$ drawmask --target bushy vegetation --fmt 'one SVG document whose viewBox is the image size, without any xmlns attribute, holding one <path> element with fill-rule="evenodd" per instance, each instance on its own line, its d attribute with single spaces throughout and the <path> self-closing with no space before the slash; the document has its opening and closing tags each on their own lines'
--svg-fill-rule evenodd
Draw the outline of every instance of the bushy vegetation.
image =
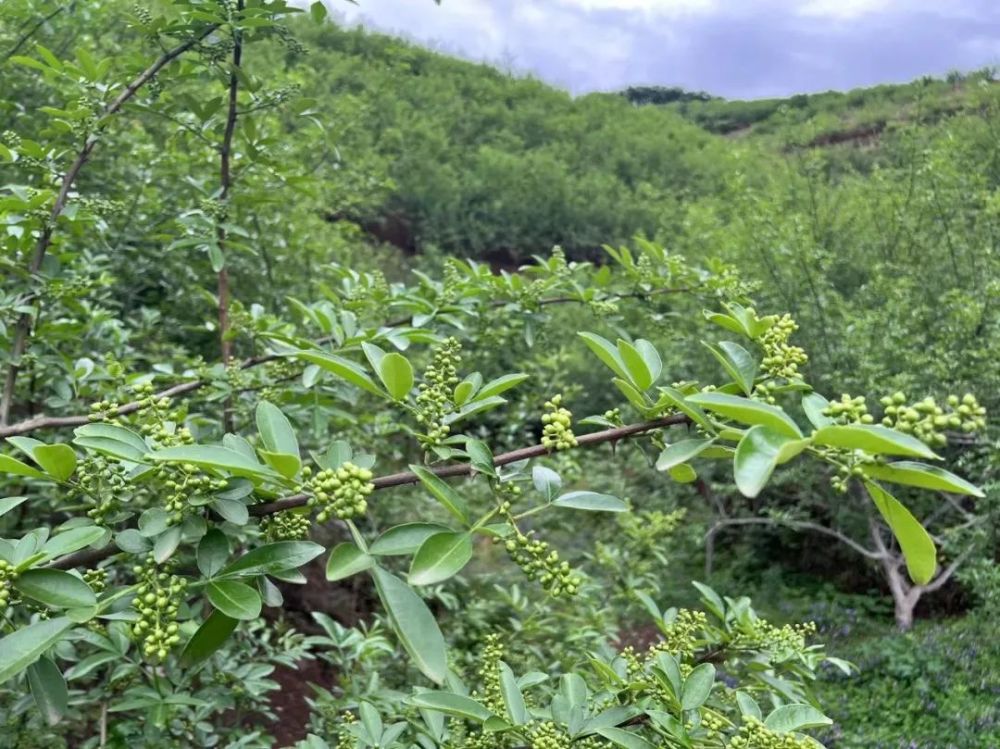
<svg viewBox="0 0 1000 749">
<path fill-rule="evenodd" d="M 332 22 L 318 3 L 304 13 L 273 0 L 179 0 L 172 2 L 6 0 L 0 20 L 0 366 L 0 742 L 5 746 L 560 748 L 964 747 L 995 743 L 998 655 L 986 640 L 1000 595 L 996 413 L 1000 388 L 1000 98 L 987 72 L 857 92 L 742 104 L 668 88 L 579 97 Z"/>
</svg>

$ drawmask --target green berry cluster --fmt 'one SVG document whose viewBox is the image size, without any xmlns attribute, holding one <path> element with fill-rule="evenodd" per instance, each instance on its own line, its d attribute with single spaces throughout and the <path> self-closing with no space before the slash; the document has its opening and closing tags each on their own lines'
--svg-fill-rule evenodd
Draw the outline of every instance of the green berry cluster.
<svg viewBox="0 0 1000 749">
<path fill-rule="evenodd" d="M 618 314 L 620 308 L 616 302 L 609 300 L 592 300 L 589 304 L 592 312 L 598 317 L 610 317 Z"/>
<path fill-rule="evenodd" d="M 353 733 L 352 728 L 357 722 L 356 716 L 350 711 L 345 711 L 339 717 L 336 729 L 337 741 L 336 745 L 337 749 L 355 749 L 358 745 L 357 739 Z"/>
<path fill-rule="evenodd" d="M 105 590 L 107 586 L 108 572 L 106 568 L 93 568 L 85 571 L 83 578 L 86 583 L 94 592 L 99 594 Z"/>
<path fill-rule="evenodd" d="M 5 560 L 0 560 L 0 612 L 4 609 L 11 603 L 12 595 L 12 586 L 17 576 L 15 566 Z"/>
<path fill-rule="evenodd" d="M 960 398 L 956 395 L 949 396 L 947 400 L 948 410 L 939 405 L 934 398 L 929 396 L 918 402 L 907 404 L 907 395 L 902 392 L 897 392 L 892 395 L 883 397 L 880 401 L 885 409 L 882 424 L 911 435 L 932 446 L 943 446 L 947 444 L 946 430 L 959 431 L 970 433 L 983 429 L 986 425 L 986 410 L 970 392 Z"/>
<path fill-rule="evenodd" d="M 794 734 L 779 734 L 769 729 L 759 720 L 751 716 L 744 716 L 742 725 L 726 745 L 726 749 L 806 749 L 817 746 L 812 740 L 804 737 L 798 737 Z"/>
<path fill-rule="evenodd" d="M 312 494 L 307 505 L 321 508 L 316 517 L 317 522 L 323 523 L 333 517 L 345 520 L 362 515 L 367 511 L 367 498 L 374 490 L 373 475 L 370 470 L 360 468 L 352 463 L 346 462 L 335 470 L 327 469 L 319 472 L 306 484 Z"/>
<path fill-rule="evenodd" d="M 703 612 L 686 609 L 680 609 L 674 619 L 663 627 L 662 639 L 650 647 L 647 653 L 647 660 L 651 663 L 659 652 L 666 652 L 684 659 L 692 657 L 698 646 L 700 638 L 708 625 L 707 615 Z"/>
<path fill-rule="evenodd" d="M 206 474 L 202 473 L 196 465 L 185 463 L 180 466 L 174 477 L 166 480 L 164 486 L 167 492 L 164 498 L 164 508 L 172 514 L 171 522 L 175 524 L 182 521 L 184 509 L 188 506 L 188 501 L 190 497 L 208 494 L 225 488 L 227 484 L 226 479 L 213 478 Z"/>
<path fill-rule="evenodd" d="M 448 337 L 435 351 L 431 362 L 425 371 L 416 399 L 418 410 L 416 419 L 427 431 L 423 441 L 427 445 L 438 445 L 450 434 L 450 427 L 443 423 L 443 417 L 451 411 L 453 406 L 452 395 L 454 387 L 459 381 L 457 368 L 461 361 L 461 345 L 455 337 Z"/>
<path fill-rule="evenodd" d="M 534 724 L 527 730 L 530 749 L 569 749 L 571 742 L 566 732 L 551 721 L 542 721 Z"/>
<path fill-rule="evenodd" d="M 306 539 L 310 533 L 311 523 L 309 516 L 292 510 L 287 510 L 265 517 L 261 522 L 261 529 L 265 538 L 269 542 Z"/>
<path fill-rule="evenodd" d="M 789 624 L 778 627 L 763 619 L 757 618 L 742 625 L 742 630 L 735 635 L 731 643 L 733 647 L 757 650 L 766 655 L 776 662 L 781 662 L 798 653 L 802 653 L 807 647 L 807 639 L 815 634 L 817 630 L 816 624 L 812 622 Z"/>
<path fill-rule="evenodd" d="M 826 416 L 832 419 L 835 423 L 843 425 L 852 424 L 872 424 L 875 418 L 868 412 L 865 396 L 852 397 L 848 394 L 842 394 L 839 401 L 833 401 L 821 412 Z"/>
<path fill-rule="evenodd" d="M 789 380 L 799 378 L 798 367 L 806 363 L 808 358 L 805 352 L 802 348 L 789 344 L 788 340 L 799 327 L 789 314 L 785 314 L 774 322 L 761 337 L 760 342 L 764 350 L 764 356 L 761 363 L 764 370 L 772 377 L 781 377 Z"/>
<path fill-rule="evenodd" d="M 579 576 L 572 573 L 569 563 L 560 559 L 558 551 L 551 549 L 547 542 L 533 537 L 533 532 L 526 535 L 517 530 L 515 537 L 505 540 L 505 547 L 512 560 L 519 566 L 530 580 L 537 580 L 550 595 L 557 597 L 564 594 L 573 595 L 577 593 L 582 582 Z"/>
<path fill-rule="evenodd" d="M 90 412 L 87 418 L 91 421 L 106 421 L 115 423 L 120 409 L 120 402 L 105 399 L 100 401 L 95 402 L 90 405 Z"/>
<path fill-rule="evenodd" d="M 521 497 L 523 492 L 522 488 L 516 484 L 508 481 L 509 482 L 496 482 L 493 487 L 496 499 L 498 500 L 497 510 L 500 514 L 509 515 L 512 505 L 518 501 Z"/>
<path fill-rule="evenodd" d="M 699 713 L 700 727 L 704 732 L 706 739 L 717 739 L 721 740 L 723 732 L 731 725 L 723 716 L 713 710 L 702 708 Z M 694 728 L 689 725 L 685 727 L 690 731 Z"/>
<path fill-rule="evenodd" d="M 572 413 L 561 405 L 562 401 L 562 394 L 557 394 L 544 404 L 546 412 L 542 417 L 543 428 L 542 445 L 550 450 L 562 450 L 576 447 L 578 443 L 571 427 L 572 421 Z"/>
<path fill-rule="evenodd" d="M 87 455 L 78 462 L 75 473 L 76 477 L 73 493 L 92 498 L 95 503 L 86 513 L 98 525 L 108 524 L 120 506 L 120 498 L 128 486 L 126 472 L 120 464 L 107 461 L 102 455 Z"/>
<path fill-rule="evenodd" d="M 603 417 L 611 423 L 619 426 L 623 424 L 620 408 L 614 408 L 604 412 Z"/>
<path fill-rule="evenodd" d="M 177 617 L 187 584 L 183 578 L 159 569 L 151 554 L 144 564 L 132 568 L 139 582 L 132 606 L 139 612 L 139 618 L 132 627 L 132 633 L 141 644 L 143 655 L 152 662 L 161 662 L 166 659 L 171 649 L 180 642 L 179 628 Z"/>
<path fill-rule="evenodd" d="M 478 698 L 489 710 L 498 715 L 503 715 L 505 710 L 505 704 L 502 692 L 499 668 L 499 662 L 504 658 L 505 650 L 499 635 L 492 633 L 487 635 L 483 647 L 477 674 L 482 685 Z"/>
</svg>

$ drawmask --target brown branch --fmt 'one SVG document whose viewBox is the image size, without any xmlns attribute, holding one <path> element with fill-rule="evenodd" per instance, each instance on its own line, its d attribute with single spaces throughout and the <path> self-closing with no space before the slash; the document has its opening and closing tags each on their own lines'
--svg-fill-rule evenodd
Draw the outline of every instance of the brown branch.
<svg viewBox="0 0 1000 749">
<path fill-rule="evenodd" d="M 579 436 L 576 441 L 580 447 L 590 446 L 627 439 L 661 428 L 688 423 L 688 418 L 681 413 L 649 421 L 614 428 Z M 83 566 L 91 566 L 120 552 L 112 543 L 101 549 L 86 549 L 66 556 L 53 562 L 48 566 L 58 569 L 67 569 Z M 249 506 L 248 511 L 253 516 L 266 516 L 289 509 L 305 505 L 309 497 L 304 494 L 295 494 L 270 503 Z M 494 456 L 493 464 L 498 467 L 523 460 L 544 456 L 552 451 L 543 445 L 534 445 Z M 412 472 L 406 471 L 377 477 L 373 481 L 376 491 L 406 485 L 419 483 L 419 478 Z M 456 464 L 428 469 L 440 478 L 452 478 L 472 475 L 474 471 L 472 464 Z"/>
<path fill-rule="evenodd" d="M 7 426 L 0 425 L 0 438 L 23 435 L 46 428 L 62 428 L 80 426 L 91 422 L 89 416 L 85 415 L 62 417 L 49 417 L 41 415 Z M 171 399 L 194 392 L 209 384 L 211 380 L 199 379 L 175 385 L 157 393 L 154 397 Z M 647 294 L 630 293 L 607 296 L 603 301 L 612 301 L 620 299 L 679 293 L 693 293 L 697 288 L 678 287 L 657 289 Z M 264 354 L 246 359 L 239 367 L 242 371 L 283 358 L 284 354 Z M 581 299 L 574 297 L 553 297 L 539 301 L 542 306 L 567 303 L 584 303 Z M 117 413 L 122 416 L 138 411 L 144 405 L 140 402 L 136 401 L 120 406 Z M 407 323 L 409 318 L 388 322 L 385 327 L 394 327 Z M 316 340 L 316 344 L 326 344 L 334 341 L 334 336 L 325 336 Z M 508 304 L 509 300 L 491 302 L 490 308 L 497 308 Z"/>
<path fill-rule="evenodd" d="M 29 273 L 33 276 L 38 274 L 50 245 L 57 220 L 66 207 L 72 187 L 79 173 L 88 161 L 99 140 L 99 131 L 90 134 L 64 177 L 49 216 L 42 228 L 35 246 L 28 268 Z M 120 94 L 102 111 L 98 123 L 99 128 L 103 126 L 103 121 L 117 113 L 132 97 L 164 67 L 182 54 L 196 45 L 216 29 L 217 25 L 211 25 L 202 32 L 162 54 L 156 61 L 130 82 Z M 8 423 L 13 401 L 16 381 L 20 366 L 20 359 L 24 354 L 31 331 L 33 316 L 29 313 L 23 313 L 16 323 L 10 360 L 0 401 L 0 426 Z"/>
<path fill-rule="evenodd" d="M 873 551 L 836 530 L 819 524 L 806 521 L 784 520 L 762 517 L 760 518 L 733 518 L 718 520 L 706 534 L 706 538 L 713 537 L 721 529 L 728 526 L 755 525 L 764 525 L 772 527 L 786 527 L 796 530 L 810 530 L 834 538 L 867 558 L 878 561 L 884 559 L 889 552 Z"/>
<path fill-rule="evenodd" d="M 242 33 L 240 29 L 233 28 L 233 46 L 232 68 L 230 72 L 227 119 L 220 151 L 220 189 L 219 200 L 224 209 L 228 199 L 232 183 L 231 164 L 232 143 L 238 117 L 239 70 L 242 57 Z M 218 319 L 222 364 L 228 367 L 232 357 L 232 342 L 229 338 L 230 323 L 229 318 L 229 301 L 230 297 L 229 276 L 224 254 L 227 235 L 223 220 L 217 224 L 217 244 L 223 263 L 217 275 Z M 223 420 L 225 431 L 230 432 L 234 431 L 232 399 L 227 397 L 223 409 Z M 237 0 L 237 15 L 242 15 L 245 0 Z"/>
</svg>

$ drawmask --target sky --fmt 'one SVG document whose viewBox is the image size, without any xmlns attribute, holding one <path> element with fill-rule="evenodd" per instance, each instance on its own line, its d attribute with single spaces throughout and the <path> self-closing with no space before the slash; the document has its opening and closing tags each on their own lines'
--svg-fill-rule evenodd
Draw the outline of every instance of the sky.
<svg viewBox="0 0 1000 749">
<path fill-rule="evenodd" d="M 630 85 L 680 86 L 730 98 L 757 98 L 909 81 L 926 74 L 942 75 L 953 69 L 968 71 L 1000 63 L 1000 0 L 442 0 L 440 7 L 431 0 L 357 0 L 357 6 L 345 0 L 323 0 L 342 20 L 406 37 L 432 49 L 526 73 L 576 93 L 619 90 Z"/>
</svg>

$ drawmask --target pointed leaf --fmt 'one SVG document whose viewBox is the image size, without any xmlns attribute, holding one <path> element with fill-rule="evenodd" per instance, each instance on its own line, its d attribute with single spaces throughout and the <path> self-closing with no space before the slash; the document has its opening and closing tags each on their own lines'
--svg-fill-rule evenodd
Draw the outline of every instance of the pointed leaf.
<svg viewBox="0 0 1000 749">
<path fill-rule="evenodd" d="M 619 338 L 617 345 L 618 352 L 621 360 L 624 364 L 628 373 L 630 382 L 636 386 L 640 391 L 645 390 L 651 386 L 653 382 L 652 374 L 642 355 L 633 345 Z"/>
<path fill-rule="evenodd" d="M 189 666 L 196 665 L 209 657 L 221 647 L 237 626 L 238 621 L 216 610 L 201 625 L 188 642 L 181 654 L 181 662 Z"/>
<path fill-rule="evenodd" d="M 39 621 L 17 630 L 0 640 L 0 685 L 17 675 L 34 662 L 47 650 L 58 642 L 69 629 L 75 624 L 65 616 Z"/>
<path fill-rule="evenodd" d="M 427 469 L 416 465 L 411 465 L 410 469 L 419 479 L 423 485 L 442 506 L 463 523 L 468 523 L 468 510 L 465 500 L 444 481 Z"/>
<path fill-rule="evenodd" d="M 767 728 L 778 733 L 789 733 L 809 728 L 814 728 L 832 725 L 832 720 L 810 705 L 806 704 L 786 704 L 775 709 L 765 719 L 764 724 Z"/>
<path fill-rule="evenodd" d="M 664 471 L 680 464 L 685 463 L 696 456 L 716 441 L 712 439 L 692 439 L 678 442 L 665 448 L 661 453 L 656 462 L 657 470 Z"/>
<path fill-rule="evenodd" d="M 375 395 L 384 396 L 385 394 L 365 371 L 361 366 L 347 359 L 333 355 L 315 351 L 300 351 L 291 355 L 296 358 L 304 360 L 314 364 L 355 386 Z"/>
<path fill-rule="evenodd" d="M 801 439 L 802 435 L 794 421 L 781 409 L 771 405 L 741 397 L 717 392 L 705 392 L 687 397 L 687 401 L 718 413 L 727 418 L 746 424 L 768 426 L 777 432 L 796 439 Z"/>
<path fill-rule="evenodd" d="M 261 614 L 262 602 L 256 590 L 242 582 L 231 580 L 219 580 L 210 582 L 207 586 L 207 596 L 213 607 L 227 616 L 239 620 L 248 620 L 255 619 Z"/>
<path fill-rule="evenodd" d="M 281 453 L 299 456 L 299 448 L 294 429 L 288 419 L 278 407 L 267 401 L 261 401 L 257 406 L 255 414 L 257 427 L 261 440 L 267 451 L 274 453 Z"/>
<path fill-rule="evenodd" d="M 628 379 L 629 375 L 625 364 L 622 360 L 618 351 L 609 341 L 598 335 L 586 332 L 579 332 L 578 334 L 595 355 L 613 371 L 619 377 L 623 379 Z"/>
<path fill-rule="evenodd" d="M 530 717 L 522 694 L 512 670 L 505 662 L 500 661 L 498 665 L 500 680 L 500 688 L 508 716 L 513 725 L 524 725 L 529 721 Z"/>
<path fill-rule="evenodd" d="M 734 458 L 734 476 L 737 487 L 741 493 L 748 497 L 756 497 L 766 484 L 776 466 L 787 458 L 792 457 L 803 449 L 809 444 L 809 440 L 793 439 L 768 427 L 759 425 L 750 428 L 739 442 Z"/>
<path fill-rule="evenodd" d="M 264 573 L 270 574 L 298 568 L 323 553 L 325 547 L 308 541 L 280 541 L 253 549 L 223 569 L 219 574 L 221 576 L 238 575 L 254 575 Z"/>
<path fill-rule="evenodd" d="M 917 584 L 926 584 L 933 578 L 937 567 L 936 549 L 933 541 L 927 532 L 906 507 L 875 483 L 866 481 L 865 485 L 872 500 L 896 537 L 904 556 L 910 577 Z"/>
<path fill-rule="evenodd" d="M 874 454 L 909 456 L 934 459 L 939 457 L 922 442 L 914 437 L 883 426 L 873 425 L 830 425 L 817 430 L 813 436 L 815 444 L 848 449 L 855 449 Z"/>
<path fill-rule="evenodd" d="M 444 639 L 432 614 L 422 599 L 403 581 L 379 567 L 374 567 L 373 574 L 377 592 L 388 614 L 394 630 L 408 653 L 423 674 L 439 685 L 444 682 L 448 673 L 447 653 Z"/>
<path fill-rule="evenodd" d="M 381 360 L 378 366 L 378 374 L 391 397 L 398 401 L 404 400 L 414 386 L 414 374 L 412 365 L 405 357 L 398 353 L 393 352 L 385 355 Z"/>
<path fill-rule="evenodd" d="M 97 600 L 93 590 L 81 579 L 67 572 L 53 569 L 38 568 L 24 571 L 15 580 L 14 587 L 24 595 L 51 607 L 60 608 L 78 608 L 96 605 Z"/>
<path fill-rule="evenodd" d="M 457 533 L 448 531 L 431 536 L 424 541 L 413 558 L 408 577 L 408 582 L 413 585 L 428 585 L 441 582 L 455 575 L 470 561 L 473 551 L 470 533 Z"/>
<path fill-rule="evenodd" d="M 624 501 L 615 496 L 588 491 L 574 491 L 561 495 L 552 502 L 553 506 L 592 511 L 617 512 L 627 511 L 628 507 Z"/>
<path fill-rule="evenodd" d="M 405 555 L 415 553 L 428 538 L 436 534 L 450 530 L 447 526 L 430 523 L 409 523 L 390 528 L 378 537 L 369 547 L 369 554 L 382 556 Z"/>
<path fill-rule="evenodd" d="M 884 481 L 944 492 L 969 495 L 981 498 L 985 496 L 982 490 L 969 482 L 943 469 L 917 462 L 901 461 L 882 465 L 874 464 L 866 464 L 862 466 L 866 476 Z"/>
<path fill-rule="evenodd" d="M 28 668 L 28 681 L 35 703 L 41 714 L 50 726 L 58 723 L 68 708 L 68 691 L 65 679 L 55 663 L 47 657 L 42 657 Z"/>
<path fill-rule="evenodd" d="M 360 549 L 355 544 L 348 542 L 339 544 L 331 550 L 326 569 L 326 577 L 328 581 L 337 581 L 348 577 L 371 568 L 374 564 L 374 559 Z"/>
<path fill-rule="evenodd" d="M 76 452 L 67 444 L 52 444 L 50 445 L 40 445 L 34 449 L 33 458 L 50 476 L 58 481 L 64 481 L 72 475 L 76 467 L 77 461 Z"/>
</svg>

